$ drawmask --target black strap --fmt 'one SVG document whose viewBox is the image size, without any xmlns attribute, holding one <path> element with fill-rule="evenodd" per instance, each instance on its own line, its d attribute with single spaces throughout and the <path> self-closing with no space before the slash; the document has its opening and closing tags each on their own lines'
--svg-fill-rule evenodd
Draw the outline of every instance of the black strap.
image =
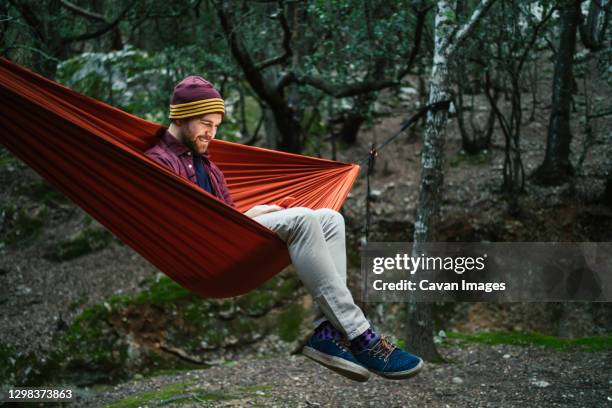
<svg viewBox="0 0 612 408">
<path fill-rule="evenodd" d="M 426 105 L 417 112 L 404 121 L 399 131 L 387 139 L 379 145 L 371 149 L 375 150 L 377 152 L 384 148 L 387 145 L 402 134 L 406 130 L 415 123 L 424 115 L 430 110 L 435 111 L 442 109 L 448 109 L 450 105 L 451 100 L 443 100 Z M 356 163 L 361 166 L 370 160 L 370 154 L 358 162 Z"/>
<path fill-rule="evenodd" d="M 378 154 L 375 143 L 372 143 L 368 158 L 366 176 L 366 209 L 364 238 L 366 244 L 369 237 L 370 221 L 370 204 L 371 200 L 370 187 L 370 177 L 373 173 L 375 162 L 376 157 Z"/>
<path fill-rule="evenodd" d="M 444 100 L 429 104 L 423 107 L 416 113 L 404 121 L 399 131 L 387 139 L 377 147 L 375 143 L 372 143 L 368 156 L 358 162 L 360 166 L 367 164 L 366 169 L 366 209 L 364 235 L 364 244 L 367 244 L 369 238 L 370 224 L 370 205 L 371 201 L 370 186 L 370 178 L 373 174 L 375 161 L 379 151 L 403 133 L 407 129 L 419 120 L 428 110 L 435 111 L 442 109 L 448 109 L 450 105 L 451 100 Z"/>
</svg>

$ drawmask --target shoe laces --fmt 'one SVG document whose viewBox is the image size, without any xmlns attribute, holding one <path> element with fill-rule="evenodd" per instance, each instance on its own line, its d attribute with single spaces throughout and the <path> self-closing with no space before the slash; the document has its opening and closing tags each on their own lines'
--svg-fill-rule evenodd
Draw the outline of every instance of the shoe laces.
<svg viewBox="0 0 612 408">
<path fill-rule="evenodd" d="M 376 357 L 378 356 L 382 357 L 386 361 L 388 361 L 389 357 L 397 347 L 390 342 L 386 336 L 381 336 L 380 341 L 372 348 L 370 352 L 372 356 Z"/>
<path fill-rule="evenodd" d="M 349 351 L 350 347 L 350 341 L 344 338 L 340 339 L 333 339 L 333 342 L 345 351 Z"/>
</svg>

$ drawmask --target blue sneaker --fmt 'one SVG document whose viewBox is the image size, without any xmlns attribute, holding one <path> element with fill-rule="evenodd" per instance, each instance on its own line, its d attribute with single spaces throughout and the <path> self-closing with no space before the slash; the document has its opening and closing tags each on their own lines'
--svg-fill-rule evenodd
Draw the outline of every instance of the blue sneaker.
<svg viewBox="0 0 612 408">
<path fill-rule="evenodd" d="M 307 342 L 303 349 L 303 354 L 307 357 L 324 366 L 346 377 L 356 381 L 363 382 L 367 381 L 370 376 L 369 371 L 356 360 L 341 338 L 323 338 L 315 332 Z"/>
<path fill-rule="evenodd" d="M 418 373 L 423 368 L 423 359 L 400 349 L 394 345 L 384 336 L 372 341 L 368 347 L 359 350 L 353 349 L 353 354 L 357 361 L 374 373 L 383 377 L 390 379 L 402 379 L 410 377 Z"/>
</svg>

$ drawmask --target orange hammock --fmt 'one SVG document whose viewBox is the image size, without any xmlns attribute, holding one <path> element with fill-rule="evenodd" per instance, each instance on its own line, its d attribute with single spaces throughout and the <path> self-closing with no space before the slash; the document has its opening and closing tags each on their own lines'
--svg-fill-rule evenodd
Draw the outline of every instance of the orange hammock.
<svg viewBox="0 0 612 408">
<path fill-rule="evenodd" d="M 35 170 L 119 238 L 179 284 L 201 296 L 221 298 L 243 294 L 254 289 L 291 263 L 284 242 L 274 233 L 241 213 L 256 204 L 270 204 L 291 195 L 297 199 L 291 206 L 339 209 L 359 172 L 359 166 L 214 140 L 210 147 L 210 156 L 224 173 L 238 211 L 224 204 L 198 187 L 145 156 L 143 152 L 154 144 L 163 126 L 139 118 L 62 86 L 5 59 L 0 59 L 0 143 Z"/>
</svg>

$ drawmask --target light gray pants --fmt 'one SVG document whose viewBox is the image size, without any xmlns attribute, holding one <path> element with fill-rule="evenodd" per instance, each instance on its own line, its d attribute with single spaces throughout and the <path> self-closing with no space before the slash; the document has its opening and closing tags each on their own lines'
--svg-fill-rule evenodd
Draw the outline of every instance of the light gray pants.
<svg viewBox="0 0 612 408">
<path fill-rule="evenodd" d="M 351 340 L 364 332 L 370 325 L 360 308 L 356 305 L 346 284 L 347 268 L 344 217 L 339 213 L 330 209 L 311 210 L 307 208 L 297 207 L 264 214 L 253 219 L 277 233 L 287 244 L 291 259 L 299 277 L 315 301 L 315 326 L 327 319 Z"/>
</svg>

